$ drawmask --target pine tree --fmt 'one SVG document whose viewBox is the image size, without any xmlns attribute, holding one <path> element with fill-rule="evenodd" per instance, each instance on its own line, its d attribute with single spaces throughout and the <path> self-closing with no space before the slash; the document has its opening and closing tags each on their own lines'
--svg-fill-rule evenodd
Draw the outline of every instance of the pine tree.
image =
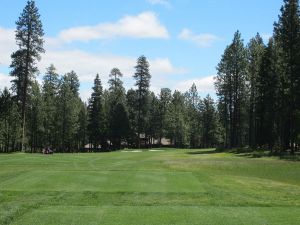
<svg viewBox="0 0 300 225">
<path fill-rule="evenodd" d="M 188 93 L 188 95 L 189 101 L 193 108 L 197 108 L 198 103 L 199 99 L 197 88 L 195 84 L 196 83 L 193 83 Z"/>
<path fill-rule="evenodd" d="M 276 67 L 277 57 L 276 48 L 273 39 L 270 39 L 267 47 L 264 52 L 261 62 L 260 69 L 256 82 L 257 86 L 256 91 L 257 89 L 256 100 L 256 123 L 257 129 L 256 134 L 256 138 L 258 146 L 270 149 L 272 152 L 276 143 L 279 132 L 278 128 L 279 126 L 279 119 L 280 111 L 283 111 L 280 107 L 280 99 L 282 95 L 282 89 L 279 85 L 279 78 Z"/>
<path fill-rule="evenodd" d="M 249 82 L 249 89 L 250 94 L 249 99 L 249 146 L 254 149 L 256 148 L 256 144 L 257 144 L 256 140 L 257 126 L 256 105 L 257 105 L 255 100 L 257 99 L 257 81 L 261 67 L 262 59 L 264 52 L 265 47 L 263 41 L 263 40 L 259 34 L 257 34 L 256 37 L 251 39 L 247 47 L 248 53 L 248 75 L 247 79 Z"/>
<path fill-rule="evenodd" d="M 65 77 L 66 81 L 67 82 L 69 87 L 70 87 L 70 89 L 75 96 L 79 96 L 79 89 L 80 85 L 79 80 L 77 75 L 74 71 L 70 71 L 72 72 L 67 73 Z"/>
<path fill-rule="evenodd" d="M 78 149 L 76 150 L 84 150 L 85 146 L 88 142 L 88 134 L 87 130 L 88 124 L 88 113 L 86 104 L 84 102 L 80 101 L 79 107 L 80 107 L 78 118 L 78 122 L 77 139 L 76 137 Z"/>
<path fill-rule="evenodd" d="M 135 86 L 137 86 L 138 102 L 138 109 L 137 124 L 138 144 L 138 148 L 140 148 L 140 134 L 145 133 L 146 123 L 147 123 L 147 119 L 149 108 L 148 103 L 149 105 L 148 99 L 150 82 L 151 76 L 149 72 L 149 64 L 145 56 L 140 56 L 137 61 L 137 65 L 135 67 L 136 71 L 133 77 L 136 81 Z"/>
<path fill-rule="evenodd" d="M 160 119 L 161 119 L 160 102 L 159 100 L 153 92 L 151 92 L 149 96 L 150 107 L 149 108 L 149 120 L 148 120 L 146 133 L 148 134 L 147 136 L 147 140 L 151 148 L 154 143 L 154 140 L 159 138 L 159 134 L 161 122 Z"/>
<path fill-rule="evenodd" d="M 121 76 L 122 78 L 123 74 L 121 72 L 118 68 L 113 68 L 110 73 L 109 77 L 110 77 L 109 81 L 110 89 L 116 89 L 121 87 L 122 85 Z"/>
<path fill-rule="evenodd" d="M 17 22 L 16 23 L 17 26 L 16 31 L 16 42 L 19 48 L 19 49 L 11 55 L 12 61 L 11 66 L 12 70 L 10 74 L 15 78 L 13 81 L 13 87 L 12 87 L 16 94 L 18 100 L 20 104 L 22 120 L 22 151 L 24 151 L 25 144 L 26 126 L 26 109 L 27 105 L 28 91 L 32 83 L 32 79 L 37 71 L 36 61 L 40 60 L 40 54 L 44 52 L 43 45 L 43 36 L 44 34 L 40 17 L 38 10 L 33 0 L 29 0 Z"/>
<path fill-rule="evenodd" d="M 43 85 L 42 87 L 45 116 L 44 117 L 44 123 L 43 121 L 45 132 L 44 139 L 44 143 L 45 145 L 53 148 L 56 144 L 57 135 L 56 118 L 57 105 L 56 102 L 58 99 L 59 80 L 59 76 L 56 72 L 56 67 L 55 69 L 54 65 L 50 65 L 47 69 L 45 76 L 43 78 Z"/>
<path fill-rule="evenodd" d="M 103 143 L 105 127 L 104 121 L 103 98 L 102 100 L 103 91 L 101 81 L 98 74 L 97 74 L 95 79 L 94 82 L 93 90 L 90 101 L 89 102 L 88 110 L 89 114 L 89 120 L 88 124 L 89 138 L 90 142 L 95 150 L 99 150 L 99 146 L 102 142 Z M 102 145 L 101 148 L 103 147 Z"/>
<path fill-rule="evenodd" d="M 190 144 L 188 145 L 192 148 L 196 148 L 199 147 L 200 143 L 200 129 L 201 131 L 200 125 L 199 114 L 198 105 L 200 102 L 200 98 L 198 95 L 197 87 L 196 87 L 195 83 L 193 83 L 190 89 L 186 94 L 186 108 L 188 120 L 189 130 L 189 140 Z"/>
<path fill-rule="evenodd" d="M 161 142 L 162 138 L 167 136 L 167 130 L 169 125 L 167 117 L 169 108 L 171 101 L 172 97 L 171 90 L 168 88 L 162 88 L 160 92 L 159 99 L 159 120 L 160 124 L 158 129 L 159 141 L 159 145 L 163 144 Z"/>
<path fill-rule="evenodd" d="M 79 88 L 79 84 L 78 80 L 76 73 L 72 72 L 63 76 L 60 82 L 59 90 L 58 95 L 58 99 L 56 119 L 58 131 L 57 137 L 59 141 L 58 142 L 58 148 L 63 151 L 67 151 L 69 152 L 73 151 L 78 148 L 76 139 L 79 127 L 78 120 L 79 122 L 79 116 L 81 100 L 80 100 L 78 92 Z"/>
<path fill-rule="evenodd" d="M 137 127 L 138 109 L 138 94 L 136 90 L 130 89 L 127 91 L 126 98 L 126 103 L 128 111 L 129 127 L 129 132 L 128 136 L 127 141 L 130 146 L 132 146 L 136 145 L 137 136 L 137 132 L 138 126 Z"/>
<path fill-rule="evenodd" d="M 222 123 L 225 129 L 225 146 L 230 148 L 244 146 L 246 139 L 246 123 L 245 125 L 246 117 L 245 113 L 246 111 L 245 104 L 247 95 L 246 90 L 246 68 L 247 64 L 246 57 L 246 51 L 243 44 L 243 40 L 241 39 L 241 35 L 238 30 L 234 36 L 232 44 L 227 47 L 217 68 L 218 72 L 215 85 L 219 99 L 219 107 L 222 113 L 221 120 L 222 118 Z"/>
<path fill-rule="evenodd" d="M 200 110 L 201 112 L 201 117 L 200 115 L 202 127 L 201 138 L 201 143 L 202 143 L 201 147 L 205 148 L 209 148 L 217 146 L 218 142 L 218 137 L 217 139 L 218 134 L 217 127 L 218 129 L 217 120 L 217 113 L 215 107 L 214 101 L 208 94 L 201 102 Z"/>
<path fill-rule="evenodd" d="M 44 112 L 44 108 L 42 96 L 39 85 L 36 80 L 32 85 L 31 92 L 28 100 L 29 104 L 28 129 L 30 135 L 29 136 L 29 144 L 31 148 L 31 152 L 37 152 L 39 148 L 40 150 L 42 147 L 43 142 L 42 144 L 43 139 L 42 137 L 44 132 L 43 121 L 44 117 L 45 117 Z"/>
<path fill-rule="evenodd" d="M 168 135 L 171 139 L 174 144 L 175 147 L 185 147 L 189 145 L 188 140 L 188 126 L 185 107 L 185 96 L 178 91 L 175 91 L 173 94 L 170 106 L 168 113 L 169 113 L 168 116 L 170 125 Z"/>
<path fill-rule="evenodd" d="M 20 115 L 18 111 L 18 108 L 11 94 L 7 88 L 4 88 L 3 92 L 1 93 L 0 91 L 0 147 L 0 151 L 7 152 L 5 153 L 15 151 L 19 142 L 20 129 L 19 125 L 20 121 Z"/>
<path fill-rule="evenodd" d="M 291 149 L 291 152 L 294 153 L 296 145 L 297 136 L 300 135 L 300 112 L 300 47 L 300 23 L 299 0 L 284 0 L 284 4 L 281 9 L 281 15 L 279 16 L 279 20 L 274 26 L 274 30 L 275 40 L 279 49 L 279 53 L 280 75 L 281 85 L 284 89 L 282 105 L 281 107 L 285 110 L 281 114 L 281 145 L 283 149 Z"/>
<path fill-rule="evenodd" d="M 109 96 L 109 112 L 108 116 L 109 124 L 109 132 L 110 140 L 112 143 L 114 149 L 121 149 L 121 142 L 127 138 L 129 131 L 129 121 L 126 106 L 125 90 L 122 82 L 120 78 L 122 74 L 118 68 L 113 68 L 110 74 L 111 79 L 109 81 L 109 86 L 110 84 L 109 91 L 110 89 Z"/>
</svg>

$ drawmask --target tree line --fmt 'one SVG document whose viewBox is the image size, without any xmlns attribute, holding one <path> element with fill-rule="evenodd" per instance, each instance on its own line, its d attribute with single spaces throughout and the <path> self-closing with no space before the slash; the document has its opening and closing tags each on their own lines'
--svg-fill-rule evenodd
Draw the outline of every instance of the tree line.
<svg viewBox="0 0 300 225">
<path fill-rule="evenodd" d="M 63 75 L 58 74 L 54 65 L 50 65 L 43 76 L 42 85 L 37 82 L 35 76 L 38 71 L 36 65 L 44 52 L 43 28 L 39 13 L 34 1 L 29 0 L 17 22 L 16 41 L 19 49 L 11 55 L 12 61 L 11 66 L 12 88 L 0 90 L 0 152 L 22 151 L 40 152 L 42 148 L 49 147 L 62 152 L 73 152 L 82 151 L 87 148 L 93 151 L 106 151 L 115 150 L 125 147 L 138 148 L 162 145 L 162 139 L 167 138 L 172 146 L 184 148 L 205 148 L 210 147 L 233 148 L 248 147 L 253 150 L 259 148 L 276 152 L 289 151 L 293 153 L 299 148 L 300 138 L 300 19 L 298 0 L 285 0 L 278 21 L 274 25 L 274 34 L 266 45 L 259 33 L 245 45 L 238 30 L 235 34 L 232 43 L 227 46 L 217 67 L 218 73 L 214 81 L 218 99 L 216 103 L 208 94 L 204 99 L 200 97 L 195 84 L 186 92 L 172 91 L 168 88 L 162 88 L 157 95 L 149 90 L 151 78 L 150 65 L 145 56 L 140 56 L 137 60 L 133 77 L 136 86 L 126 91 L 122 81 L 122 72 L 117 68 L 113 68 L 109 75 L 109 89 L 104 89 L 99 75 L 95 75 L 92 93 L 87 103 L 81 100 L 79 93 L 80 83 L 76 72 L 72 71 Z"/>
<path fill-rule="evenodd" d="M 300 140 L 300 25 L 299 0 L 284 0 L 278 22 L 274 23 L 274 32 L 268 43 L 265 45 L 261 36 L 258 34 L 245 46 L 238 30 L 235 34 L 232 43 L 226 48 L 217 69 L 218 73 L 215 84 L 219 100 L 218 105 L 222 126 L 224 130 L 223 145 L 228 148 L 232 148 L 244 146 L 248 146 L 253 149 L 259 148 L 263 149 L 267 149 L 273 152 L 284 151 L 289 150 L 292 154 L 299 148 Z"/>
<path fill-rule="evenodd" d="M 214 147 L 218 142 L 216 126 L 217 122 L 217 114 L 213 99 L 209 96 L 200 100 L 195 84 L 188 93 L 173 92 L 167 88 L 163 88 L 158 96 L 149 90 L 151 78 L 148 59 L 144 56 L 139 56 L 133 76 L 136 82 L 135 87 L 127 91 L 123 86 L 121 70 L 114 67 L 109 75 L 109 88 L 104 90 L 99 75 L 95 75 L 93 91 L 87 103 L 83 102 L 79 95 L 80 83 L 77 74 L 73 71 L 63 75 L 58 74 L 54 65 L 50 65 L 43 76 L 43 81 L 41 86 L 36 80 L 37 69 L 36 65 L 44 52 L 43 28 L 39 13 L 34 1 L 29 0 L 17 22 L 16 41 L 18 48 L 11 56 L 12 60 L 10 74 L 13 78 L 12 83 L 12 88 L 2 90 L 0 100 L 1 104 L 0 119 L 0 149 L 3 153 L 19 150 L 37 152 L 46 147 L 51 147 L 57 151 L 66 152 L 82 151 L 86 148 L 96 151 L 116 150 L 125 147 L 150 147 L 155 144 L 160 146 L 162 138 L 169 138 L 171 144 L 177 147 Z"/>
</svg>

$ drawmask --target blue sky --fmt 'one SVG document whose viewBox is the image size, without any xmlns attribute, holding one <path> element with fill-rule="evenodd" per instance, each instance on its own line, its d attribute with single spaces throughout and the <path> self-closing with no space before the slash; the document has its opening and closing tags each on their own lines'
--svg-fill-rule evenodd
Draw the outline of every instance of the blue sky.
<svg viewBox="0 0 300 225">
<path fill-rule="evenodd" d="M 81 95 L 85 100 L 89 95 L 95 74 L 99 73 L 104 86 L 106 86 L 109 72 L 113 67 L 119 67 L 124 74 L 124 83 L 127 88 L 131 88 L 134 82 L 132 78 L 134 64 L 137 57 L 143 54 L 150 60 L 152 77 L 151 89 L 156 92 L 163 87 L 185 91 L 195 82 L 199 92 L 203 96 L 208 93 L 213 94 L 213 77 L 216 73 L 216 67 L 225 48 L 231 41 L 235 31 L 240 30 L 245 43 L 258 32 L 266 39 L 272 34 L 273 24 L 277 19 L 283 0 L 247 0 L 126 0 L 112 0 L 108 1 L 92 0 L 36 0 L 41 16 L 45 33 L 45 43 L 46 53 L 39 64 L 41 74 L 38 79 L 41 79 L 46 67 L 51 63 L 55 65 L 59 73 L 63 74 L 73 69 L 79 76 L 81 83 Z M 0 87 L 10 84 L 7 75 L 9 71 L 10 55 L 15 48 L 13 31 L 15 27 L 15 23 L 26 3 L 26 0 L 1 0 L 0 19 Z"/>
</svg>

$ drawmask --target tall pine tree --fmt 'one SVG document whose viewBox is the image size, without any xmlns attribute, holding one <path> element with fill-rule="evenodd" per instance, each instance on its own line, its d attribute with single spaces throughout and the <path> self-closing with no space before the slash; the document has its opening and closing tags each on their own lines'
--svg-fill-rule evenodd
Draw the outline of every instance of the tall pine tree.
<svg viewBox="0 0 300 225">
<path fill-rule="evenodd" d="M 99 150 L 99 146 L 103 143 L 105 127 L 103 104 L 102 97 L 103 99 L 103 90 L 101 82 L 98 73 L 94 81 L 93 91 L 91 95 L 91 99 L 90 99 L 88 108 L 89 116 L 88 128 L 89 134 L 89 139 L 91 144 L 94 149 L 95 150 Z"/>
<path fill-rule="evenodd" d="M 46 146 L 53 147 L 56 145 L 56 139 L 58 138 L 57 134 L 56 119 L 57 109 L 57 105 L 56 103 L 58 99 L 59 80 L 59 76 L 56 72 L 56 67 L 55 69 L 54 65 L 50 65 L 47 69 L 46 73 L 43 78 L 43 84 L 42 89 L 43 93 L 44 109 L 45 113 L 44 120 L 44 130 L 45 128 L 44 142 Z"/>
<path fill-rule="evenodd" d="M 256 148 L 257 143 L 256 139 L 257 127 L 257 118 L 256 114 L 257 108 L 256 110 L 257 102 L 256 104 L 257 94 L 257 81 L 261 67 L 262 59 L 264 52 L 265 47 L 263 41 L 263 40 L 259 34 L 258 33 L 255 37 L 251 39 L 247 47 L 248 53 L 248 62 L 247 79 L 249 82 L 249 117 L 249 146 L 254 149 Z"/>
<path fill-rule="evenodd" d="M 261 148 L 267 148 L 273 151 L 275 145 L 279 134 L 278 126 L 279 128 L 279 117 L 282 110 L 280 106 L 280 99 L 283 94 L 282 89 L 279 85 L 279 77 L 277 71 L 277 54 L 275 45 L 273 39 L 270 39 L 267 47 L 264 52 L 261 62 L 260 69 L 256 81 L 256 91 L 257 91 L 255 103 L 256 103 L 256 113 L 255 111 L 256 119 L 256 141 L 257 145 Z"/>
<path fill-rule="evenodd" d="M 61 78 L 58 95 L 57 102 L 57 111 L 56 118 L 58 134 L 57 136 L 58 142 L 58 147 L 60 150 L 70 152 L 75 150 L 78 148 L 77 143 L 77 136 L 79 124 L 78 125 L 79 120 L 80 106 L 81 102 L 78 91 L 79 89 L 79 82 L 76 73 L 72 71 L 72 72 L 66 74 Z"/>
<path fill-rule="evenodd" d="M 274 34 L 276 43 L 279 48 L 279 57 L 281 84 L 284 90 L 283 94 L 282 109 L 284 109 L 281 113 L 281 145 L 283 149 L 291 149 L 291 152 L 294 153 L 297 139 L 300 134 L 300 83 L 300 23 L 299 0 L 284 0 L 284 4 L 281 9 L 281 14 L 277 23 L 275 23 Z"/>
<path fill-rule="evenodd" d="M 145 56 L 140 56 L 137 61 L 137 65 L 135 67 L 136 71 L 133 77 L 136 81 L 135 86 L 137 86 L 138 102 L 138 106 L 137 113 L 138 111 L 137 120 L 137 128 L 138 148 L 140 148 L 140 135 L 145 132 L 149 108 L 149 104 L 148 99 L 150 82 L 151 76 L 149 70 L 149 64 Z"/>
<path fill-rule="evenodd" d="M 222 113 L 221 117 L 225 130 L 225 147 L 240 147 L 245 145 L 246 139 L 246 110 L 245 106 L 247 94 L 246 91 L 246 65 L 247 67 L 246 52 L 241 35 L 239 31 L 236 31 L 232 44 L 227 47 L 217 68 L 218 72 L 215 85 L 219 99 L 219 107 Z"/>
<path fill-rule="evenodd" d="M 25 144 L 26 128 L 26 111 L 28 95 L 28 90 L 32 84 L 32 80 L 34 76 L 37 71 L 36 63 L 40 58 L 40 54 L 44 52 L 43 45 L 43 37 L 44 33 L 43 31 L 42 24 L 38 10 L 33 0 L 29 0 L 26 5 L 21 15 L 16 23 L 17 26 L 16 31 L 16 42 L 19 49 L 11 55 L 12 61 L 11 66 L 12 70 L 10 74 L 15 78 L 13 81 L 13 90 L 15 91 L 18 100 L 20 104 L 22 121 L 22 150 L 24 151 Z"/>
<path fill-rule="evenodd" d="M 127 137 L 129 132 L 129 122 L 128 115 L 126 107 L 126 103 L 125 90 L 123 84 L 121 80 L 122 74 L 119 69 L 115 68 L 111 70 L 109 84 L 110 85 L 109 90 L 109 112 L 108 116 L 109 124 L 109 134 L 113 149 L 120 149 L 122 140 L 124 141 Z"/>
</svg>

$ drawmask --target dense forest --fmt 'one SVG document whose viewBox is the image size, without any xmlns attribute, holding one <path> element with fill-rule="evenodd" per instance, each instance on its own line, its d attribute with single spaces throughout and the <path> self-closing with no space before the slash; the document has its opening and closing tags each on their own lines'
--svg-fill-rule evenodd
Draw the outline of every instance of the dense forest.
<svg viewBox="0 0 300 225">
<path fill-rule="evenodd" d="M 42 84 L 37 83 L 36 76 L 38 72 L 37 63 L 43 55 L 44 32 L 38 9 L 34 1 L 29 0 L 16 23 L 16 43 L 18 48 L 11 56 L 10 74 L 12 78 L 12 88 L 0 90 L 0 152 L 26 151 L 39 152 L 47 146 L 58 152 L 76 152 L 88 149 L 92 151 L 110 151 L 126 147 L 133 148 L 142 148 L 162 145 L 162 139 L 169 139 L 171 146 L 183 148 L 208 148 L 206 147 L 260 149 L 269 150 L 273 153 L 286 152 L 293 154 L 299 149 L 300 141 L 300 16 L 298 0 L 284 0 L 278 20 L 274 25 L 274 32 L 268 43 L 264 43 L 262 37 L 258 34 L 245 44 L 239 31 L 235 33 L 232 42 L 226 48 L 217 67 L 217 75 L 215 79 L 215 86 L 218 99 L 214 100 L 211 96 L 200 97 L 195 84 L 185 93 L 164 88 L 157 94 L 150 91 L 151 76 L 150 71 L 151 66 L 145 56 L 140 56 L 137 60 L 133 77 L 136 82 L 132 89 L 125 90 L 122 81 L 122 72 L 117 68 L 112 68 L 109 78 L 109 89 L 103 89 L 99 75 L 95 74 L 93 90 L 88 102 L 83 102 L 79 95 L 80 82 L 75 70 L 63 75 L 57 73 L 54 65 L 50 65 L 44 75 Z"/>
</svg>

